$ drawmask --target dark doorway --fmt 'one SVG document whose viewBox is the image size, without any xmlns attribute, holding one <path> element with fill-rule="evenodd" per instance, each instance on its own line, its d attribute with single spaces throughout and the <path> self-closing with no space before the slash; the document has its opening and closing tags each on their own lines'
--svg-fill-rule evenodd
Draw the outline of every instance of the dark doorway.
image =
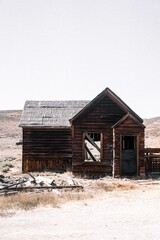
<svg viewBox="0 0 160 240">
<path fill-rule="evenodd" d="M 135 175 L 137 172 L 137 137 L 135 136 L 122 136 L 121 139 L 121 171 L 122 175 Z"/>
</svg>

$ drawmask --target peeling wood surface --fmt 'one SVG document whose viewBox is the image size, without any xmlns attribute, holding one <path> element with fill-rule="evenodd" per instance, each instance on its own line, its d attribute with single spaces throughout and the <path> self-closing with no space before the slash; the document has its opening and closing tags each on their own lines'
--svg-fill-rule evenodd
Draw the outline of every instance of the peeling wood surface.
<svg viewBox="0 0 160 240">
<path fill-rule="evenodd" d="M 38 129 L 26 128 L 28 129 L 23 129 L 23 142 L 24 140 L 23 149 L 23 172 L 42 171 L 48 170 L 51 171 L 66 171 L 66 170 L 71 168 L 72 150 L 72 148 L 71 129 L 56 130 L 54 129 Z"/>
</svg>

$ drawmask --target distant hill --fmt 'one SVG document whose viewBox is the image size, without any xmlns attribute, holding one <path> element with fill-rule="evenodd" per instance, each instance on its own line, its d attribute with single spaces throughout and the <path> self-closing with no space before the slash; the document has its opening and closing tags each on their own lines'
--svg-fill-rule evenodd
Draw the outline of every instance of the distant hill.
<svg viewBox="0 0 160 240">
<path fill-rule="evenodd" d="M 144 124 L 146 127 L 151 124 L 155 124 L 155 122 L 158 123 L 156 122 L 160 122 L 160 116 L 158 117 L 157 117 L 146 119 L 142 119 L 144 120 Z"/>
<path fill-rule="evenodd" d="M 146 147 L 159 147 L 160 149 L 160 117 L 153 117 L 155 118 L 145 119 L 144 120 L 144 125 L 146 126 L 145 135 L 145 143 Z"/>
</svg>

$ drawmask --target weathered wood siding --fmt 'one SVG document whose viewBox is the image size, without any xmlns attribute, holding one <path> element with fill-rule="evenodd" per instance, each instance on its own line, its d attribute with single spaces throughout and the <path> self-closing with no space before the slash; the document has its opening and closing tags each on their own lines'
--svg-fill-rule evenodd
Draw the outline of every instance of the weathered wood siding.
<svg viewBox="0 0 160 240">
<path fill-rule="evenodd" d="M 146 174 L 154 173 L 158 173 L 159 175 L 160 171 L 160 148 L 145 148 L 144 151 L 145 162 L 145 166 Z"/>
<path fill-rule="evenodd" d="M 139 125 L 139 124 L 130 117 L 129 117 L 122 123 L 117 127 L 113 129 L 113 134 L 114 138 L 113 140 L 114 144 L 113 148 L 114 148 L 113 154 L 114 160 L 114 165 L 113 174 L 116 178 L 117 177 L 121 176 L 121 152 L 122 148 L 121 143 L 121 136 L 125 135 L 136 136 L 137 138 L 137 174 L 139 174 L 142 167 L 143 169 L 144 165 L 144 127 Z"/>
<path fill-rule="evenodd" d="M 86 113 L 73 123 L 72 131 L 73 151 L 73 156 L 72 163 L 73 173 L 78 174 L 91 175 L 95 176 L 99 176 L 108 174 L 111 175 L 112 173 L 112 166 L 113 158 L 112 154 L 113 142 L 113 136 L 111 127 L 126 114 L 119 106 L 108 97 L 106 96 L 101 99 L 90 111 Z M 97 132 L 102 133 L 103 138 L 102 153 L 102 157 L 101 162 L 83 162 L 83 135 L 84 131 L 91 132 Z"/>
<path fill-rule="evenodd" d="M 108 175 L 121 176 L 121 140 L 123 135 L 131 135 L 136 136 L 137 146 L 137 158 L 136 163 L 138 175 L 144 167 L 144 127 L 141 122 L 143 121 L 126 105 L 110 91 L 107 90 L 99 95 L 71 119 L 71 127 L 69 127 L 68 120 L 66 121 L 68 125 L 62 125 L 68 127 L 58 128 L 49 128 L 45 127 L 41 128 L 36 125 L 32 127 L 22 125 L 23 129 L 23 172 L 34 171 L 43 171 L 47 170 L 54 171 L 64 171 L 71 167 L 74 174 L 86 175 L 94 177 Z M 92 162 L 85 158 L 85 132 L 92 133 L 98 133 L 101 138 L 101 149 L 100 147 L 101 156 L 100 161 Z M 97 158 L 92 157 L 95 161 Z M 55 122 L 50 126 L 54 126 Z"/>
<path fill-rule="evenodd" d="M 71 130 L 69 129 L 55 129 L 49 128 L 51 129 L 43 128 L 45 129 L 35 128 L 24 128 L 23 131 L 23 160 L 22 165 L 23 172 L 40 171 L 48 170 L 53 171 L 64 171 L 68 168 L 71 168 L 72 152 L 72 147 Z"/>
</svg>

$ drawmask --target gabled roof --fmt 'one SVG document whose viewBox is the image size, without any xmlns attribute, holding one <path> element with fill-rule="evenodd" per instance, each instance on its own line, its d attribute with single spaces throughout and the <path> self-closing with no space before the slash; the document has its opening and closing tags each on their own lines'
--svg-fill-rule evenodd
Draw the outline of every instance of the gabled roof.
<svg viewBox="0 0 160 240">
<path fill-rule="evenodd" d="M 140 126 L 144 128 L 146 127 L 141 123 L 141 122 L 136 119 L 138 118 L 135 118 L 132 114 L 128 113 L 123 117 L 116 123 L 112 126 L 112 128 L 116 128 L 117 127 L 122 123 L 128 118 L 129 118 L 129 117 L 133 119 L 134 123 L 135 122 Z"/>
<path fill-rule="evenodd" d="M 91 109 L 102 99 L 107 95 L 110 99 L 111 99 L 123 110 L 127 113 L 131 113 L 136 119 L 142 123 L 143 121 L 144 120 L 140 118 L 127 104 L 122 101 L 122 99 L 121 99 L 112 91 L 108 88 L 105 89 L 91 101 L 81 110 L 71 119 L 70 118 L 70 122 L 74 122 L 76 120 L 81 116 L 85 114 Z"/>
<path fill-rule="evenodd" d="M 82 108 L 84 108 L 89 101 L 26 101 L 22 114 L 20 124 L 21 127 L 51 127 L 55 128 L 64 127 L 69 127 L 70 125 L 69 119 L 76 115 Z"/>
<path fill-rule="evenodd" d="M 20 124 L 21 127 L 42 127 L 59 128 L 70 127 L 72 122 L 73 122 L 87 113 L 102 99 L 106 96 L 107 96 L 119 106 L 124 112 L 129 113 L 140 122 L 142 123 L 143 121 L 137 114 L 114 93 L 108 88 L 107 88 L 103 91 L 91 101 L 35 101 L 26 101 L 22 114 Z"/>
</svg>

